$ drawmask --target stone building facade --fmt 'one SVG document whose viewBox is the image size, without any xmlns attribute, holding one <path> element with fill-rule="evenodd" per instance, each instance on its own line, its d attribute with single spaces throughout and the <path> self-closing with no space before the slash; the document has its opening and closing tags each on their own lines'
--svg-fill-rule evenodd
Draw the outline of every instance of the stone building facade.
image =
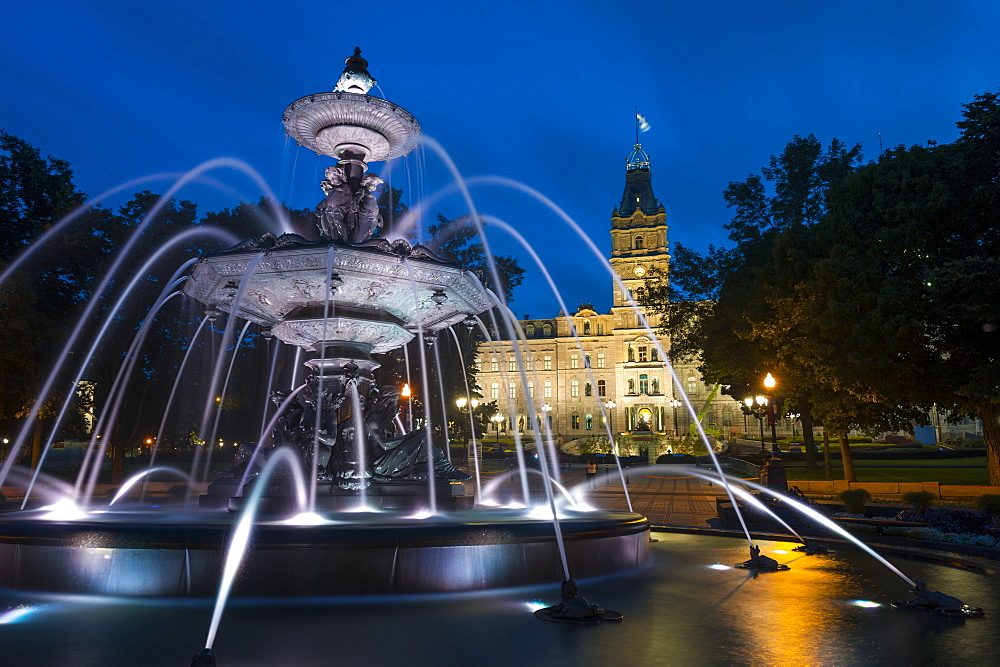
<svg viewBox="0 0 1000 667">
<path fill-rule="evenodd" d="M 663 206 L 653 195 L 649 157 L 637 144 L 626 162 L 625 186 L 621 202 L 611 214 L 611 264 L 621 281 L 613 285 L 613 304 L 609 313 L 597 313 L 591 304 L 582 304 L 574 314 L 546 319 L 519 320 L 525 338 L 518 345 L 524 366 L 522 375 L 510 341 L 481 344 L 477 358 L 479 386 L 485 402 L 496 401 L 505 419 L 506 432 L 517 430 L 527 437 L 547 419 L 553 434 L 566 440 L 606 434 L 605 419 L 610 419 L 614 433 L 688 433 L 691 418 L 683 406 L 675 407 L 678 396 L 668 368 L 654 342 L 654 336 L 644 326 L 629 293 L 639 299 L 651 269 L 667 276 L 670 261 L 667 216 Z M 736 402 L 719 394 L 706 410 L 705 423 L 719 429 L 723 438 L 743 429 L 744 418 Z M 675 365 L 675 371 L 696 410 L 704 410 L 713 387 L 706 385 L 692 363 Z M 654 314 L 646 317 L 653 332 L 659 323 Z M 662 349 L 668 352 L 668 344 L 661 342 Z"/>
</svg>

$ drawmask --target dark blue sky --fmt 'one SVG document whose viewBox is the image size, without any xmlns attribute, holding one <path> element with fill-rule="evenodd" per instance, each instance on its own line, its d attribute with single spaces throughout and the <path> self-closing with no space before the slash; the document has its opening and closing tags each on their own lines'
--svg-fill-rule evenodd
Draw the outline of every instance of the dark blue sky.
<svg viewBox="0 0 1000 667">
<path fill-rule="evenodd" d="M 287 144 L 280 126 L 281 111 L 296 98 L 331 89 L 354 46 L 359 44 L 386 97 L 416 115 L 427 134 L 442 144 L 465 176 L 497 175 L 521 181 L 547 195 L 578 221 L 605 252 L 609 246 L 609 214 L 622 194 L 624 162 L 634 140 L 633 109 L 637 106 L 653 127 L 641 140 L 652 159 L 654 189 L 667 208 L 671 239 L 701 249 L 726 242 L 723 226 L 730 216 L 720 195 L 727 183 L 756 171 L 796 133 L 863 144 L 867 159 L 877 155 L 879 131 L 886 146 L 954 140 L 961 106 L 975 94 L 1000 89 L 1000 4 L 980 1 L 692 3 L 524 2 L 398 2 L 346 3 L 298 1 L 44 2 L 6 3 L 0 54 L 4 74 L 0 96 L 0 127 L 73 164 L 78 185 L 92 195 L 148 173 L 189 170 L 204 160 L 225 155 L 243 159 L 262 173 L 280 197 L 297 207 L 311 207 L 320 200 L 319 173 L 329 161 Z M 507 220 L 526 234 L 557 276 L 570 306 L 590 300 L 602 311 L 611 305 L 610 281 L 558 219 L 520 193 L 497 188 L 475 188 L 479 210 Z M 429 149 L 394 167 L 393 184 L 406 190 L 409 203 L 448 184 L 450 178 Z M 559 309 L 535 270 L 513 304 L 518 315 L 551 316 Z M 197 200 L 203 213 L 236 203 L 232 198 L 197 187 L 180 195 Z M 229 171 L 213 175 L 254 200 L 260 195 L 247 179 Z M 461 199 L 449 196 L 431 209 L 453 217 L 466 212 Z"/>
</svg>

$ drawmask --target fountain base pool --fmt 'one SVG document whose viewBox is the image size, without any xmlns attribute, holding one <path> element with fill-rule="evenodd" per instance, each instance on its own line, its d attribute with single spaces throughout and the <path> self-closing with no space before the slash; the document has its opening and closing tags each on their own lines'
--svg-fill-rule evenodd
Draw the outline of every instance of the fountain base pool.
<svg viewBox="0 0 1000 667">
<path fill-rule="evenodd" d="M 265 519 L 256 527 L 234 591 L 234 596 L 295 597 L 472 591 L 562 581 L 564 574 L 551 521 L 527 519 L 523 511 L 473 511 L 422 519 L 374 512 L 331 514 L 329 524 L 303 526 Z M 141 597 L 213 597 L 217 592 L 233 518 L 226 512 L 215 513 L 215 520 L 196 518 L 180 520 L 144 512 L 98 512 L 86 520 L 70 522 L 39 521 L 35 512 L 0 517 L 0 588 L 44 592 Z M 622 512 L 569 512 L 560 521 L 569 566 L 575 577 L 594 577 L 639 568 L 649 556 L 649 524 L 644 516 Z"/>
</svg>

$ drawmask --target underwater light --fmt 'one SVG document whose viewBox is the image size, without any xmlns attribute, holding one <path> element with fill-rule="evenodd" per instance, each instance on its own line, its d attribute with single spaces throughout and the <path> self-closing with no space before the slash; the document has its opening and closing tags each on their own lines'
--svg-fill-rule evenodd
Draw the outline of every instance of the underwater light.
<svg viewBox="0 0 1000 667">
<path fill-rule="evenodd" d="M 790 553 L 786 550 L 772 550 L 772 553 L 779 554 L 787 554 Z"/>
<path fill-rule="evenodd" d="M 313 526 L 329 523 L 329 521 L 315 512 L 303 512 L 280 522 L 287 525 Z"/>
<path fill-rule="evenodd" d="M 48 510 L 48 512 L 42 516 L 43 519 L 55 521 L 71 521 L 86 518 L 87 513 L 77 507 L 73 501 L 69 499 L 64 499 L 52 505 L 40 508 L 43 510 Z"/>
<path fill-rule="evenodd" d="M 853 600 L 850 604 L 864 608 L 876 608 L 882 606 L 881 604 L 876 602 L 865 600 Z"/>
<path fill-rule="evenodd" d="M 24 620 L 29 615 L 36 611 L 41 607 L 33 606 L 27 606 L 24 605 L 12 608 L 0 614 L 0 625 L 10 625 Z"/>
<path fill-rule="evenodd" d="M 534 600 L 523 603 L 525 607 L 528 611 L 533 612 L 547 607 L 549 606 L 537 600 Z"/>
<path fill-rule="evenodd" d="M 709 568 L 717 570 L 728 570 L 732 569 L 731 567 L 720 563 L 715 563 L 717 564 L 712 564 L 708 566 Z"/>
<path fill-rule="evenodd" d="M 524 504 L 517 502 L 511 502 L 505 507 L 508 509 L 512 509 L 516 510 L 519 509 L 523 509 L 526 507 Z"/>
<path fill-rule="evenodd" d="M 528 518 L 539 520 L 546 520 L 551 521 L 553 518 L 553 514 L 551 508 L 546 505 L 538 505 L 531 509 L 527 514 Z M 560 513 L 559 518 L 565 518 Z"/>
<path fill-rule="evenodd" d="M 421 510 L 413 514 L 404 518 L 423 520 L 433 516 L 431 512 L 425 509 L 426 510 Z"/>
<path fill-rule="evenodd" d="M 360 504 L 358 505 L 340 510 L 341 512 L 346 513 L 379 513 L 383 510 L 364 504 Z"/>
<path fill-rule="evenodd" d="M 492 499 L 484 499 L 486 500 L 479 501 L 478 504 L 484 506 L 496 507 L 500 505 L 498 502 Z"/>
</svg>

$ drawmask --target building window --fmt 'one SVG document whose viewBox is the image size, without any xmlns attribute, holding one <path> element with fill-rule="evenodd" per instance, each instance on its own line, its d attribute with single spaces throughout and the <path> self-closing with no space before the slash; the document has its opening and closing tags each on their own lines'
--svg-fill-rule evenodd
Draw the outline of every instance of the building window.
<svg viewBox="0 0 1000 667">
<path fill-rule="evenodd" d="M 545 381 L 543 385 L 543 398 L 552 398 L 552 385 L 551 381 Z"/>
<path fill-rule="evenodd" d="M 513 358 L 508 360 L 508 371 L 511 372 L 516 372 L 518 371 L 516 359 Z"/>
<path fill-rule="evenodd" d="M 499 387 L 498 383 L 491 383 L 491 390 L 490 394 L 491 400 L 499 400 Z"/>
<path fill-rule="evenodd" d="M 530 324 L 525 327 L 525 333 L 527 337 L 534 337 L 535 333 L 535 326 L 531 324 Z"/>
<path fill-rule="evenodd" d="M 533 382 L 528 382 L 527 385 L 527 394 L 529 399 L 533 399 L 534 398 L 533 387 Z"/>
<path fill-rule="evenodd" d="M 571 380 L 570 385 L 570 396 L 574 398 L 579 398 L 579 380 Z"/>
<path fill-rule="evenodd" d="M 697 381 L 695 377 L 689 376 L 687 379 L 687 393 L 690 395 L 697 393 Z"/>
<path fill-rule="evenodd" d="M 516 399 L 516 382 L 509 382 L 508 387 L 508 398 L 512 399 Z"/>
<path fill-rule="evenodd" d="M 647 362 L 648 348 L 645 346 L 639 346 L 638 349 L 638 360 L 641 364 Z"/>
<path fill-rule="evenodd" d="M 591 333 L 591 324 L 589 320 L 584 322 L 583 331 L 584 335 L 590 335 Z"/>
<path fill-rule="evenodd" d="M 600 335 L 604 335 L 604 324 L 600 322 L 597 325 L 597 334 Z"/>
<path fill-rule="evenodd" d="M 597 381 L 598 396 L 602 397 L 606 397 L 606 381 L 602 379 Z"/>
<path fill-rule="evenodd" d="M 543 370 L 552 370 L 552 357 L 549 355 L 545 355 L 543 359 Z"/>
<path fill-rule="evenodd" d="M 635 292 L 635 300 L 640 303 L 644 301 L 646 297 L 646 291 L 644 287 L 638 287 Z"/>
<path fill-rule="evenodd" d="M 570 357 L 570 368 L 575 369 L 579 368 L 579 356 L 575 354 Z"/>
<path fill-rule="evenodd" d="M 491 359 L 491 371 L 494 372 L 498 372 L 499 370 L 499 366 L 498 359 L 494 357 L 494 358 Z"/>
<path fill-rule="evenodd" d="M 573 413 L 571 416 L 571 429 L 575 430 L 579 430 L 580 426 L 580 417 L 578 413 Z"/>
<path fill-rule="evenodd" d="M 639 374 L 639 393 L 644 395 L 648 393 L 648 375 L 644 374 Z"/>
<path fill-rule="evenodd" d="M 552 332 L 552 328 L 550 324 L 546 324 L 544 325 L 543 326 L 543 334 L 546 338 L 547 337 L 551 336 Z"/>
<path fill-rule="evenodd" d="M 597 368 L 605 368 L 606 364 L 605 353 L 603 352 L 598 352 L 597 357 Z"/>
<path fill-rule="evenodd" d="M 586 382 L 584 386 L 584 395 L 588 397 L 592 396 L 592 385 L 590 382 Z"/>
<path fill-rule="evenodd" d="M 639 250 L 644 249 L 644 240 L 642 236 L 636 236 L 634 240 L 634 249 Z"/>
<path fill-rule="evenodd" d="M 585 417 L 585 429 L 589 431 L 589 430 L 593 430 L 593 415 L 588 413 Z"/>
</svg>

